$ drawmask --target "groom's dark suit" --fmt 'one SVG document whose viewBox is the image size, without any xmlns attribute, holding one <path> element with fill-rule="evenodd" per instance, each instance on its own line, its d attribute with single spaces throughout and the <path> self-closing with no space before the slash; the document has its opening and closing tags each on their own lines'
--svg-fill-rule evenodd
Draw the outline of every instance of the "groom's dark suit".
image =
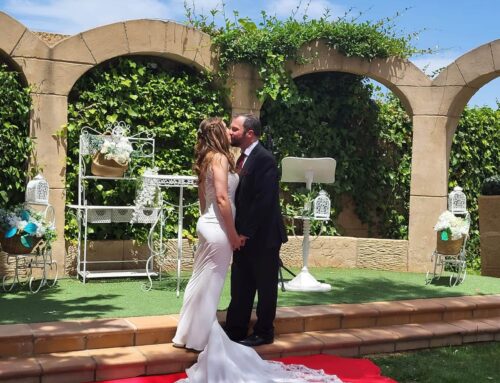
<svg viewBox="0 0 500 383">
<path fill-rule="evenodd" d="M 267 340 L 272 340 L 274 336 L 274 330 L 273 323 L 276 311 L 279 265 L 279 253 L 281 244 L 286 242 L 287 238 L 279 202 L 279 178 L 277 165 L 273 155 L 258 143 L 251 152 L 240 172 L 240 181 L 236 193 L 236 215 L 235 222 L 238 233 L 248 238 L 244 247 L 234 253 L 231 271 L 231 301 L 228 309 L 226 321 L 226 331 L 232 340 L 239 340 L 245 338 L 247 334 L 251 313 L 256 292 L 258 296 L 257 313 L 257 322 L 254 327 L 254 333 Z"/>
</svg>

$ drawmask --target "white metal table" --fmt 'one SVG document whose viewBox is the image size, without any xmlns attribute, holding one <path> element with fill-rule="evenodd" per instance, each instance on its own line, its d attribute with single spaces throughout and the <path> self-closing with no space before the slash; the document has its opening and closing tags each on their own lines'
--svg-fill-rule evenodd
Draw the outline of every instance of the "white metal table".
<svg viewBox="0 0 500 383">
<path fill-rule="evenodd" d="M 179 188 L 179 202 L 176 206 L 178 210 L 178 218 L 177 253 L 177 279 L 176 296 L 179 297 L 180 293 L 180 279 L 182 256 L 183 252 L 182 245 L 182 239 L 184 210 L 184 188 L 189 187 L 197 187 L 197 177 L 193 176 L 175 175 L 155 175 L 150 174 L 146 175 L 143 175 L 143 185 L 146 187 L 171 188 Z M 153 254 L 155 251 L 152 239 L 148 243 Z M 154 234 L 152 231 L 150 235 Z"/>
</svg>

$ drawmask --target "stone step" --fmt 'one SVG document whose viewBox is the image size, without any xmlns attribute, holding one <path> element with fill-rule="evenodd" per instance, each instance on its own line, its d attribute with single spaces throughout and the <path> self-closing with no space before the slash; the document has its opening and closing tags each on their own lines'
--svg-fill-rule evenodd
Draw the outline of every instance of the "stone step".
<svg viewBox="0 0 500 383">
<path fill-rule="evenodd" d="M 275 323 L 277 335 L 283 334 L 341 329 L 370 328 L 391 325 L 416 324 L 429 322 L 487 318 L 500 316 L 500 294 L 499 295 L 473 296 L 409 300 L 355 304 L 341 304 L 287 307 L 278 308 Z M 171 342 L 177 325 L 178 315 L 159 316 L 51 322 L 44 323 L 4 325 L 0 326 L 0 357 L 23 356 L 27 357 L 50 353 L 119 347 L 138 346 Z M 225 312 L 218 312 L 218 319 L 222 324 L 225 319 Z"/>
<path fill-rule="evenodd" d="M 321 353 L 352 357 L 370 354 L 394 352 L 479 342 L 500 341 L 500 317 L 481 318 L 382 326 L 370 328 L 357 328 L 302 332 L 277 335 L 274 344 L 260 346 L 255 349 L 264 358 L 269 359 L 289 356 L 317 354 Z M 182 349 L 174 348 L 171 343 L 106 348 L 44 354 L 28 357 L 13 357 L 0 359 L 0 383 L 80 383 L 148 375 L 166 374 L 183 371 L 196 361 L 198 354 Z"/>
</svg>

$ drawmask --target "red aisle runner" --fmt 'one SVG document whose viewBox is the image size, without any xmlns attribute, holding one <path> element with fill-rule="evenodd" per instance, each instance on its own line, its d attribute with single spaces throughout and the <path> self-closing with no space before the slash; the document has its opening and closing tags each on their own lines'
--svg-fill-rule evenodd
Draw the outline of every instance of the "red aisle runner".
<svg viewBox="0 0 500 383">
<path fill-rule="evenodd" d="M 317 354 L 319 355 L 289 357 L 277 359 L 287 364 L 301 364 L 314 369 L 322 369 L 329 374 L 336 374 L 344 383 L 398 383 L 390 378 L 380 376 L 380 368 L 371 361 L 367 359 L 344 358 L 331 355 Z M 172 374 L 159 376 L 149 376 L 115 380 L 103 381 L 99 383 L 173 383 L 178 380 L 186 377 L 185 373 Z"/>
</svg>

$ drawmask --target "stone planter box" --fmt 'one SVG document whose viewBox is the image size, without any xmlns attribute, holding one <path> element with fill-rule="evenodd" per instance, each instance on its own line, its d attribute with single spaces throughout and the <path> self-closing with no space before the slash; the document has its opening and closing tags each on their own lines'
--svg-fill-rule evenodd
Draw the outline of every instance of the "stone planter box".
<svg viewBox="0 0 500 383">
<path fill-rule="evenodd" d="M 481 267 L 481 274 L 487 276 L 500 277 L 500 195 L 494 195 L 490 196 L 479 196 L 479 219 L 480 241 Z"/>
</svg>

